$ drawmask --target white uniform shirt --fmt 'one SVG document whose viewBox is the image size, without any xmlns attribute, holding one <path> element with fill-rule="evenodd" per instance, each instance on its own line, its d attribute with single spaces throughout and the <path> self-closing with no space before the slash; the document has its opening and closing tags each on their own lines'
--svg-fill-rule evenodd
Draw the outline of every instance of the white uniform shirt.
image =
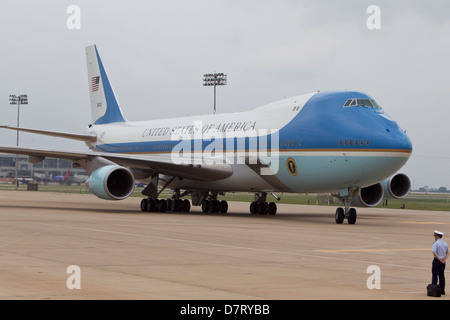
<svg viewBox="0 0 450 320">
<path fill-rule="evenodd" d="M 445 241 L 440 238 L 434 242 L 434 243 L 432 247 L 432 252 L 437 254 L 437 256 L 441 259 L 445 258 L 445 255 L 446 257 L 448 251 L 448 247 Z"/>
</svg>

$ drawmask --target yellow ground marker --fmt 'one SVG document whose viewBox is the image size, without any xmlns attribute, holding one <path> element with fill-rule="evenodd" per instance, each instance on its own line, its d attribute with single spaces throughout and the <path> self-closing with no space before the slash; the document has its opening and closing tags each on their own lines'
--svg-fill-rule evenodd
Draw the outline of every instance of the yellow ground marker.
<svg viewBox="0 0 450 320">
<path fill-rule="evenodd" d="M 443 224 L 448 224 L 444 222 L 435 222 L 419 221 L 399 221 L 399 223 L 404 223 L 417 224 L 434 225 L 434 224 L 438 225 Z"/>
<path fill-rule="evenodd" d="M 328 250 L 315 250 L 316 252 L 327 253 L 338 253 L 357 252 L 389 252 L 410 251 L 431 251 L 431 249 L 429 248 L 398 248 L 396 249 L 348 249 Z"/>
</svg>

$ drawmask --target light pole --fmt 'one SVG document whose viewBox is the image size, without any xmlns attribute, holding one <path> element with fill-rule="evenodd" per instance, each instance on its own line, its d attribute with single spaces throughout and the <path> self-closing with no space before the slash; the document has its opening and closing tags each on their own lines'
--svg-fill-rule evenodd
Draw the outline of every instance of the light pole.
<svg viewBox="0 0 450 320">
<path fill-rule="evenodd" d="M 20 105 L 23 104 L 28 104 L 28 98 L 26 94 L 22 94 L 18 96 L 14 95 L 10 95 L 9 97 L 10 105 L 18 105 L 17 124 L 17 128 L 19 128 L 20 110 Z M 18 155 L 16 155 L 15 171 L 16 191 L 18 188 L 18 159 Z M 19 130 L 17 130 L 16 142 L 16 146 L 19 146 Z"/>
<path fill-rule="evenodd" d="M 213 74 L 204 74 L 204 86 L 214 86 L 214 115 L 216 112 L 216 86 L 226 85 L 227 83 L 227 75 L 223 73 L 215 73 Z"/>
</svg>

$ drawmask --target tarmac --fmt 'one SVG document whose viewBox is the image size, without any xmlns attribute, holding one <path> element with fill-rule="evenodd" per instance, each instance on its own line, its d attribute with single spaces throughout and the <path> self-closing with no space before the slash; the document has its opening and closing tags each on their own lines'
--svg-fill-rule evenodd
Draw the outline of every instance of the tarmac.
<svg viewBox="0 0 450 320">
<path fill-rule="evenodd" d="M 450 235 L 450 212 L 416 211 L 404 209 L 359 208 L 356 225 L 334 223 L 335 207 L 278 204 L 277 216 L 253 216 L 248 213 L 249 202 L 230 202 L 228 214 L 204 214 L 199 207 L 193 207 L 190 213 L 142 213 L 139 208 L 140 198 L 131 198 L 121 201 L 106 201 L 89 194 L 69 194 L 28 191 L 0 191 L 0 300 L 80 300 L 131 299 L 160 300 L 424 300 L 442 299 L 448 300 L 448 296 L 434 298 L 426 296 L 426 287 L 431 281 L 433 230 L 437 229 Z"/>
</svg>

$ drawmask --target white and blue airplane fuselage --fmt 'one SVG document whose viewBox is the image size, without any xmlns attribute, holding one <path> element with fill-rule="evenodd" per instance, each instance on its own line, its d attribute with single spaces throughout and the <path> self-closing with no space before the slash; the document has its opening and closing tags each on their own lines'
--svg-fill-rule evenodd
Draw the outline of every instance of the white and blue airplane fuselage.
<svg viewBox="0 0 450 320">
<path fill-rule="evenodd" d="M 356 220 L 356 211 L 349 205 L 376 206 L 385 196 L 404 197 L 409 193 L 410 182 L 407 176 L 397 173 L 406 163 L 412 153 L 412 144 L 405 132 L 393 119 L 389 117 L 372 97 L 364 93 L 356 91 L 315 92 L 282 100 L 248 111 L 231 113 L 139 121 L 128 121 L 119 105 L 96 47 L 91 46 L 86 48 L 92 117 L 93 122 L 86 130 L 86 135 L 68 134 L 29 129 L 30 132 L 83 140 L 92 151 L 76 153 L 28 149 L 0 148 L 0 151 L 29 154 L 36 161 L 48 156 L 70 159 L 77 165 L 82 166 L 91 176 L 89 183 L 92 193 L 107 199 L 124 199 L 131 193 L 136 179 L 150 183 L 143 193 L 148 197 L 141 202 L 142 211 L 188 210 L 189 204 L 181 200 L 182 196 L 191 195 L 193 205 L 201 205 L 204 212 L 226 212 L 228 204 L 217 200 L 217 195 L 226 192 L 255 192 L 255 200 L 250 207 L 251 213 L 272 214 L 276 213 L 276 204 L 267 202 L 266 193 L 288 192 L 293 193 L 334 193 L 344 202 L 345 208 L 336 210 L 336 222 L 341 223 L 345 217 L 353 224 Z M 175 190 L 172 199 L 158 199 L 160 191 L 159 187 Z"/>
</svg>

